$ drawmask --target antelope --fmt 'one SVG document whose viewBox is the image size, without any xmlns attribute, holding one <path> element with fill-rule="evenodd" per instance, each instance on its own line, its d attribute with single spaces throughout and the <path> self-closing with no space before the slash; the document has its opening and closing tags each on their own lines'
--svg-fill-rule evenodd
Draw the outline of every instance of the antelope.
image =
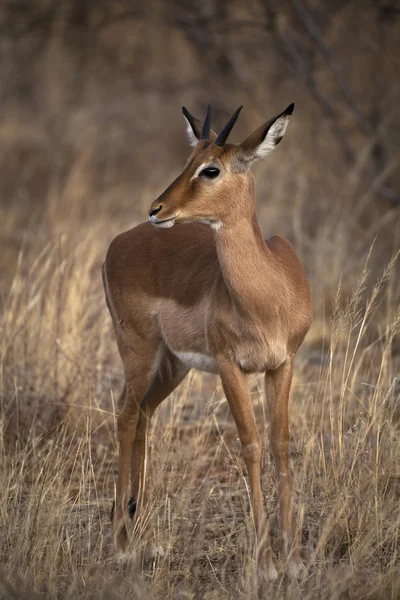
<svg viewBox="0 0 400 600">
<path fill-rule="evenodd" d="M 255 184 L 250 168 L 253 162 L 267 155 L 282 139 L 294 108 L 293 104 L 257 129 L 240 144 L 226 143 L 242 107 L 238 108 L 218 136 L 211 128 L 211 110 L 209 105 L 203 122 L 194 117 L 183 107 L 189 140 L 193 148 L 182 172 L 150 206 L 149 221 L 117 236 L 110 245 L 103 267 L 104 288 L 124 369 L 125 383 L 119 401 L 118 429 L 119 443 L 119 472 L 112 516 L 114 540 L 118 551 L 125 554 L 129 548 L 128 518 L 141 513 L 146 503 L 145 472 L 146 442 L 151 418 L 156 408 L 180 383 L 191 368 L 218 374 L 236 425 L 249 481 L 252 512 L 255 530 L 257 563 L 267 579 L 274 580 L 279 576 L 274 565 L 260 481 L 261 441 L 246 380 L 247 374 L 264 373 L 271 448 L 277 477 L 283 550 L 289 574 L 296 577 L 303 568 L 294 529 L 292 501 L 292 475 L 289 465 L 288 403 L 295 357 L 310 326 L 312 313 L 309 285 L 301 263 L 289 242 L 278 234 L 264 241 L 256 215 Z"/>
</svg>

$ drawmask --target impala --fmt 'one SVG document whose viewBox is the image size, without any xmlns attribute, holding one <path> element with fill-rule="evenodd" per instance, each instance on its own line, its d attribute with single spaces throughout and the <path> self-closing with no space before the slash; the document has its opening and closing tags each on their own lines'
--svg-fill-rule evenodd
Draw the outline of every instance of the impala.
<svg viewBox="0 0 400 600">
<path fill-rule="evenodd" d="M 257 219 L 254 180 L 250 168 L 253 162 L 267 155 L 281 141 L 294 108 L 292 103 L 286 110 L 257 129 L 239 145 L 226 142 L 242 107 L 238 109 L 218 136 L 210 128 L 210 106 L 203 123 L 183 108 L 190 142 L 194 147 L 180 175 L 151 205 L 147 222 L 117 236 L 110 246 L 102 269 L 106 298 L 112 318 L 125 375 L 125 384 L 119 400 L 119 473 L 112 519 L 116 549 L 126 553 L 129 543 L 128 518 L 141 512 L 145 503 L 145 467 L 146 439 L 151 418 L 156 408 L 180 383 L 191 368 L 219 374 L 237 428 L 250 485 L 258 565 L 271 580 L 276 579 L 260 482 L 261 442 L 246 379 L 250 373 L 264 373 L 271 451 L 274 458 L 279 496 L 283 548 L 290 574 L 296 576 L 302 568 L 294 535 L 292 500 L 292 476 L 289 465 L 288 403 L 295 356 L 310 326 L 311 306 L 309 286 L 301 263 L 289 242 L 277 235 L 264 241 Z"/>
</svg>

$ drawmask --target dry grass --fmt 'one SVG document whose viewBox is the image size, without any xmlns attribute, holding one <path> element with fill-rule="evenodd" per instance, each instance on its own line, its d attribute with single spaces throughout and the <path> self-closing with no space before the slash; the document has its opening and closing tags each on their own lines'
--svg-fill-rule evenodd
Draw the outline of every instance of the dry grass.
<svg viewBox="0 0 400 600">
<path fill-rule="evenodd" d="M 254 539 L 246 480 L 234 426 L 218 378 L 192 373 L 157 412 L 150 441 L 149 484 L 153 493 L 146 515 L 153 523 L 166 555 L 152 568 L 142 565 L 140 539 L 133 540 L 133 562 L 128 568 L 117 564 L 112 546 L 110 515 L 117 470 L 116 403 L 122 384 L 122 371 L 101 285 L 100 266 L 113 235 L 144 219 L 145 209 L 178 173 L 186 150 L 179 106 L 184 102 L 195 113 L 212 98 L 217 126 L 242 101 L 247 111 L 237 129 L 237 139 L 295 99 L 298 105 L 284 142 L 264 165 L 256 168 L 260 222 L 267 236 L 277 231 L 289 237 L 305 264 L 313 292 L 314 322 L 297 359 L 291 398 L 291 449 L 298 527 L 307 574 L 303 582 L 291 583 L 284 577 L 259 594 L 261 598 L 348 599 L 400 598 L 400 357 L 399 268 L 395 258 L 400 244 L 398 209 L 382 202 L 375 193 L 382 174 L 370 177 L 371 142 L 354 133 L 348 115 L 334 101 L 357 155 L 351 170 L 343 163 L 325 120 L 295 80 L 286 77 L 279 57 L 264 30 L 216 31 L 195 51 L 186 32 L 174 25 L 162 2 L 120 20 L 118 12 L 125 2 L 97 3 L 83 28 L 80 1 L 69 0 L 58 13 L 55 1 L 38 1 L 32 11 L 32 30 L 24 25 L 27 13 L 10 3 L 10 15 L 0 6 L 4 55 L 0 60 L 0 75 L 7 84 L 0 98 L 0 271 L 0 409 L 0 598 L 115 599 L 254 599 L 258 592 L 252 548 Z M 362 10 L 363 21 L 356 30 L 350 18 L 355 2 L 326 24 L 327 33 L 368 113 L 376 97 L 375 68 L 388 84 L 382 92 L 383 114 L 380 132 L 391 153 L 387 168 L 398 181 L 398 87 L 389 85 L 398 61 L 395 26 L 385 24 L 385 60 L 381 59 L 373 9 Z M 268 448 L 268 427 L 259 377 L 248 378 L 264 444 L 262 484 L 278 566 L 280 554 L 274 471 Z M 232 13 L 236 23 L 262 18 L 261 4 L 253 1 L 247 14 L 237 2 Z M 195 15 L 178 2 L 173 8 L 191 24 L 187 31 L 200 35 Z M 332 82 L 318 62 L 319 80 Z M 224 56 L 231 57 L 229 74 L 224 71 Z M 210 15 L 211 2 L 204 4 L 204 19 Z M 108 5 L 105 23 L 98 15 Z"/>
</svg>

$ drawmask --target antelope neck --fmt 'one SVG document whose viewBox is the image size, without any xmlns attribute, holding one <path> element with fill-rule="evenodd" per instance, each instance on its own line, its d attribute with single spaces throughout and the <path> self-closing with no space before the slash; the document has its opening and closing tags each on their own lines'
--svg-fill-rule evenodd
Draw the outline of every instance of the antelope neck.
<svg viewBox="0 0 400 600">
<path fill-rule="evenodd" d="M 264 313 L 268 292 L 276 293 L 276 280 L 272 254 L 265 242 L 254 211 L 253 215 L 247 218 L 243 217 L 236 220 L 231 220 L 221 223 L 221 227 L 213 230 L 218 257 L 225 283 L 235 304 L 240 305 L 244 310 L 249 309 L 253 314 L 257 306 Z"/>
</svg>

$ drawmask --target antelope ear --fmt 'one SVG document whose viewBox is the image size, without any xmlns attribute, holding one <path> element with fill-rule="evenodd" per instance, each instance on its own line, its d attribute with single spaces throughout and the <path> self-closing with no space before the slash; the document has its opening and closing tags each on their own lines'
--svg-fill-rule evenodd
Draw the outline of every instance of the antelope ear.
<svg viewBox="0 0 400 600">
<path fill-rule="evenodd" d="M 190 146 L 196 146 L 200 138 L 204 122 L 192 116 L 186 108 L 182 106 L 182 112 L 186 120 L 187 124 L 187 133 Z M 217 137 L 217 135 L 211 128 L 210 133 L 210 143 L 214 142 Z"/>
<path fill-rule="evenodd" d="M 246 138 L 238 147 L 237 158 L 248 166 L 255 160 L 262 158 L 272 151 L 282 139 L 287 127 L 291 115 L 294 109 L 294 104 L 290 104 L 282 113 L 265 123 Z"/>
</svg>

